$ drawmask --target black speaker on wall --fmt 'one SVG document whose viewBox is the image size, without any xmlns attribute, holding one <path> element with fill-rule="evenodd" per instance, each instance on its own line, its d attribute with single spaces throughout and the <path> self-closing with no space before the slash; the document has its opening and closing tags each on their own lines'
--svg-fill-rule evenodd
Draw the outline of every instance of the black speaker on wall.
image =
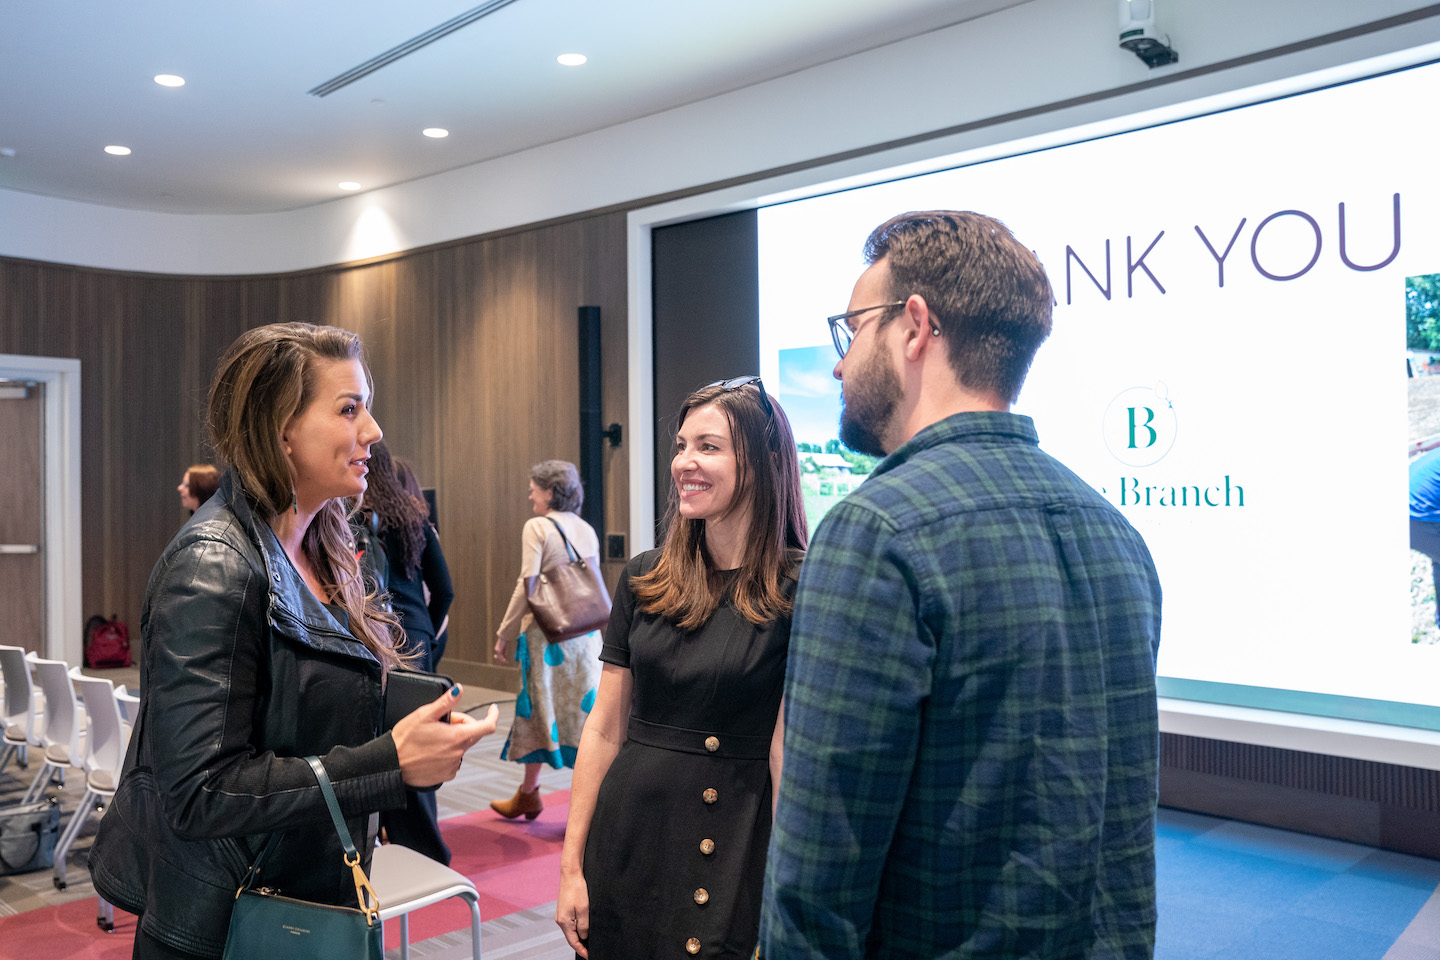
<svg viewBox="0 0 1440 960">
<path fill-rule="evenodd" d="M 593 527 L 603 543 L 605 535 L 604 508 L 604 429 L 602 423 L 601 309 L 597 306 L 579 306 L 578 311 L 579 353 L 579 414 L 580 460 L 578 466 L 585 493 L 580 516 Z"/>
</svg>

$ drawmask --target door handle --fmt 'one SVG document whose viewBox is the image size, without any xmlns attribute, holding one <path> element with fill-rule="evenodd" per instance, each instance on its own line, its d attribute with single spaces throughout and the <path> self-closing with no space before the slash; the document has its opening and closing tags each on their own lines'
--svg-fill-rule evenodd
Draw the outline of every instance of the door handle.
<svg viewBox="0 0 1440 960">
<path fill-rule="evenodd" d="M 35 554 L 39 553 L 40 546 L 32 544 L 0 544 L 0 555 L 20 555 Z"/>
</svg>

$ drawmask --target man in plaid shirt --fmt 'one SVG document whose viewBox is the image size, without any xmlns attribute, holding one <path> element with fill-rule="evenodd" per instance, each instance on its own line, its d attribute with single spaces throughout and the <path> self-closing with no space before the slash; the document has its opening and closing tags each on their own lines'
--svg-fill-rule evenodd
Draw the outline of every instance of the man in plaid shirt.
<svg viewBox="0 0 1440 960">
<path fill-rule="evenodd" d="M 967 211 L 901 214 L 872 232 L 847 313 L 830 318 L 843 386 L 842 440 L 853 450 L 886 458 L 821 524 L 802 567 L 790 640 L 782 779 L 766 877 L 759 955 L 765 958 L 1150 958 L 1155 930 L 1154 853 L 1158 725 L 1154 677 L 1160 625 L 1161 589 L 1146 545 L 1120 513 L 1075 474 L 1040 450 L 1032 420 L 1010 413 L 1035 352 L 1050 331 L 1053 293 L 1037 259 L 997 221 Z"/>
</svg>

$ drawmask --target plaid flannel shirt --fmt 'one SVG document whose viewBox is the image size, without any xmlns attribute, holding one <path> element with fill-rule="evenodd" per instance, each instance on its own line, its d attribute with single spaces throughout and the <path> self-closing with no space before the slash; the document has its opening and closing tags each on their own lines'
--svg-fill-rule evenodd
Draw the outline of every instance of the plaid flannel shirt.
<svg viewBox="0 0 1440 960">
<path fill-rule="evenodd" d="M 784 768 L 767 869 L 759 954 L 767 960 L 799 958 L 1149 958 L 1155 941 L 1154 828 L 1158 765 L 1155 665 L 1160 627 L 1160 586 L 1146 544 L 1116 509 L 1065 467 L 1041 451 L 1030 418 L 991 412 L 957 414 L 921 430 L 823 520 L 802 567 L 788 659 Z"/>
</svg>

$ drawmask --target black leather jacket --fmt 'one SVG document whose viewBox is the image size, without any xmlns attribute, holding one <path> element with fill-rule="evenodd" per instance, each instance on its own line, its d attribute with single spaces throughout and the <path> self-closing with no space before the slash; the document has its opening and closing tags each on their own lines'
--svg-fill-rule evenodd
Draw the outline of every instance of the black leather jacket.
<svg viewBox="0 0 1440 960">
<path fill-rule="evenodd" d="M 405 806 L 404 790 L 393 738 L 380 732 L 383 718 L 382 671 L 376 659 L 308 589 L 265 522 L 255 516 L 233 471 L 165 550 L 150 577 L 142 619 L 141 716 L 131 741 L 119 790 L 100 825 L 89 863 L 96 888 L 106 900 L 139 915 L 148 934 L 176 948 L 203 956 L 220 957 L 241 876 L 273 830 L 286 833 L 265 869 L 260 883 L 299 898 L 354 906 L 354 883 L 313 773 L 303 757 L 320 755 L 367 868 L 370 857 L 369 813 Z"/>
</svg>

